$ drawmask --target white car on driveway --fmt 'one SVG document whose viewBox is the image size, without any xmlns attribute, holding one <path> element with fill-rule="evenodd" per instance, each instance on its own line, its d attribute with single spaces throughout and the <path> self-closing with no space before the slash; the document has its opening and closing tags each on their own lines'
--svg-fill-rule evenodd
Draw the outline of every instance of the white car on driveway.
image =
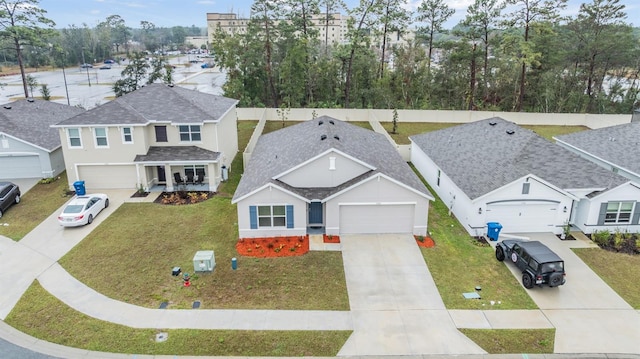
<svg viewBox="0 0 640 359">
<path fill-rule="evenodd" d="M 109 206 L 109 200 L 106 194 L 97 193 L 78 196 L 70 201 L 65 207 L 62 212 L 58 217 L 58 221 L 62 226 L 69 227 L 80 226 L 90 224 L 93 220 L 101 211 Z"/>
</svg>

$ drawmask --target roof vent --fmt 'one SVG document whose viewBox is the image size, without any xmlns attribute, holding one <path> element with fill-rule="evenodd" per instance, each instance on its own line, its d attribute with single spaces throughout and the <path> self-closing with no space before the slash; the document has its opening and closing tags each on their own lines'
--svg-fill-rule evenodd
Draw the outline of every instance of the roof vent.
<svg viewBox="0 0 640 359">
<path fill-rule="evenodd" d="M 335 125 L 335 124 L 333 120 L 329 120 L 329 123 L 333 125 Z"/>
<path fill-rule="evenodd" d="M 322 125 L 323 123 L 323 122 L 321 119 L 318 123 L 318 125 Z"/>
<path fill-rule="evenodd" d="M 325 135 L 321 135 L 320 139 L 322 140 L 326 140 L 327 136 Z"/>
<path fill-rule="evenodd" d="M 11 105 L 4 105 L 3 107 L 6 109 L 11 109 L 12 108 Z"/>
<path fill-rule="evenodd" d="M 506 133 L 510 135 L 512 135 L 516 132 L 514 130 L 510 129 L 505 131 L 507 132 Z"/>
<path fill-rule="evenodd" d="M 35 100 L 32 98 L 28 98 L 27 101 L 31 103 L 33 103 Z"/>
<path fill-rule="evenodd" d="M 495 121 L 490 121 L 489 124 L 490 126 L 494 126 L 498 123 Z"/>
<path fill-rule="evenodd" d="M 334 135 L 334 137 L 333 138 L 337 140 L 340 140 L 340 137 L 338 135 Z"/>
<path fill-rule="evenodd" d="M 172 83 L 168 84 L 168 87 L 172 87 L 171 88 L 175 86 L 173 85 L 175 84 Z"/>
</svg>

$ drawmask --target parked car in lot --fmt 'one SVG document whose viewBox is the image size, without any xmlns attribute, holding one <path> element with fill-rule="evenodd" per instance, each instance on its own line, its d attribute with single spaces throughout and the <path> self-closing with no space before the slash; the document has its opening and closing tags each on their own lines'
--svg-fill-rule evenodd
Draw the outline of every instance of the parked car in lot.
<svg viewBox="0 0 640 359">
<path fill-rule="evenodd" d="M 101 211 L 109 206 L 109 200 L 107 195 L 98 193 L 99 194 L 89 194 L 76 197 L 69 202 L 58 217 L 58 221 L 62 226 L 66 227 L 83 226 L 81 225 L 91 224 L 93 220 Z"/>
<path fill-rule="evenodd" d="M 103 65 L 98 69 L 103 70 L 107 70 L 112 68 L 110 64 L 106 64 L 104 65 Z"/>
<path fill-rule="evenodd" d="M 504 261 L 506 257 L 517 266 L 522 272 L 522 283 L 525 288 L 530 289 L 536 285 L 541 286 L 546 285 L 554 287 L 565 284 L 565 278 L 564 261 L 554 252 L 539 241 L 508 240 L 504 240 L 496 244 L 495 256 L 498 261 Z"/>
<path fill-rule="evenodd" d="M 105 61 L 104 59 L 104 64 L 114 64 L 115 62 L 115 60 L 111 59 L 106 59 Z"/>
<path fill-rule="evenodd" d="M 21 194 L 18 186 L 10 182 L 0 182 L 0 219 L 3 215 L 3 214 L 11 205 L 19 203 Z"/>
<path fill-rule="evenodd" d="M 88 63 L 84 63 L 80 65 L 80 68 L 84 69 L 89 68 L 93 68 L 93 65 Z"/>
</svg>

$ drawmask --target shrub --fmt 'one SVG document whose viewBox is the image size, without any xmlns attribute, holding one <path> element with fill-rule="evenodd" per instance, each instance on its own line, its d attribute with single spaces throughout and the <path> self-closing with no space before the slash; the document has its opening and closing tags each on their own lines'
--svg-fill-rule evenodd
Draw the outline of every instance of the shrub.
<svg viewBox="0 0 640 359">
<path fill-rule="evenodd" d="M 594 242 L 600 246 L 604 246 L 608 245 L 610 236 L 611 236 L 610 232 L 607 230 L 601 230 L 599 231 L 597 230 L 592 233 L 592 238 Z"/>
<path fill-rule="evenodd" d="M 616 250 L 620 250 L 621 249 L 623 244 L 624 244 L 625 239 L 623 233 L 618 229 L 615 230 L 613 237 L 613 245 Z"/>
</svg>

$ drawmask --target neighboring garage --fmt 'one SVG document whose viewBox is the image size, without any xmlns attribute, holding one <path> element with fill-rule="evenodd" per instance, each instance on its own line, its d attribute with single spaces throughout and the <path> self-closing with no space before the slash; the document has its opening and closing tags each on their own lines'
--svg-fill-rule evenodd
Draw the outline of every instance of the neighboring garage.
<svg viewBox="0 0 640 359">
<path fill-rule="evenodd" d="M 340 205 L 340 234 L 353 234 L 357 233 L 361 234 L 376 233 L 412 233 L 414 224 L 415 206 L 403 204 L 401 205 Z"/>
<path fill-rule="evenodd" d="M 557 219 L 559 202 L 535 201 L 510 201 L 508 202 L 496 202 L 487 204 L 486 214 L 487 222 L 499 222 L 503 227 L 503 232 L 542 232 L 546 231 L 553 232 Z"/>
<path fill-rule="evenodd" d="M 136 183 L 137 175 L 135 165 L 126 165 L 96 166 L 84 165 L 78 167 L 79 180 L 85 181 L 85 187 L 92 189 L 105 189 L 136 188 Z"/>
<path fill-rule="evenodd" d="M 36 154 L 8 154 L 0 153 L 0 178 L 43 178 L 43 172 L 41 168 L 39 156 Z"/>
</svg>

